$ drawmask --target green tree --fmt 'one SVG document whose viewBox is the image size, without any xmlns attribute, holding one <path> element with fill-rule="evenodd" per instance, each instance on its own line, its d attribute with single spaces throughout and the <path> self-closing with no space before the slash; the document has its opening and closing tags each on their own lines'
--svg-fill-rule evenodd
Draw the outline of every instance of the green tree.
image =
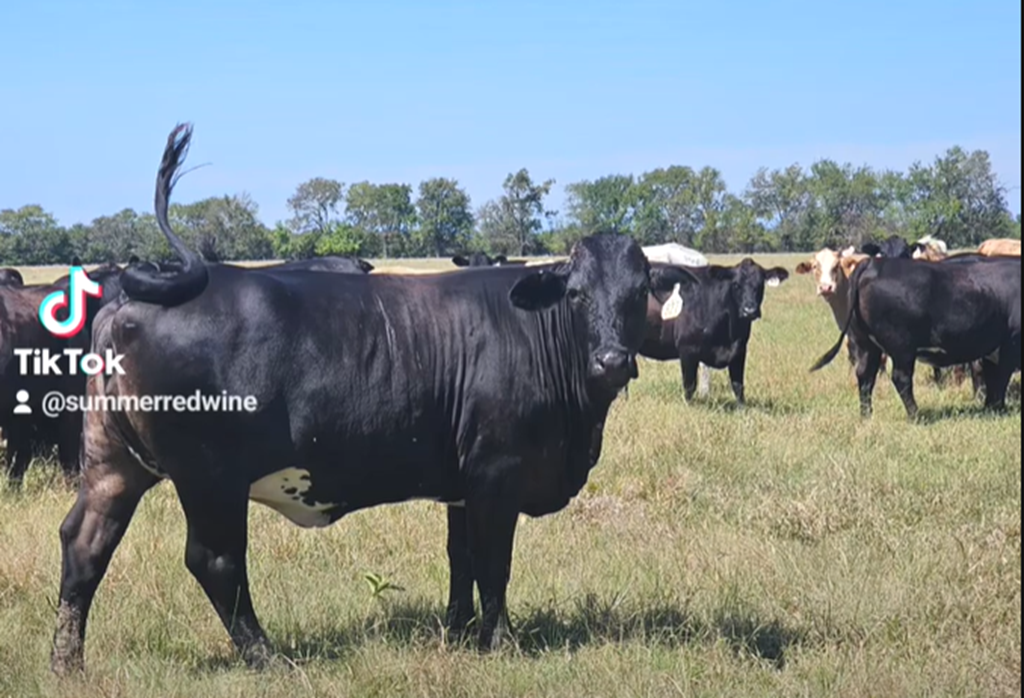
<svg viewBox="0 0 1024 698">
<path fill-rule="evenodd" d="M 697 236 L 696 241 L 698 249 L 714 250 L 719 241 L 721 217 L 726 204 L 727 187 L 721 174 L 718 170 L 711 167 L 704 167 L 697 173 L 695 181 L 695 204 Z"/>
<path fill-rule="evenodd" d="M 593 181 L 583 181 L 566 185 L 568 213 L 571 219 L 582 229 L 589 230 L 601 229 L 631 234 L 637 194 L 633 177 L 629 175 L 609 175 Z"/>
<path fill-rule="evenodd" d="M 420 247 L 422 251 L 439 257 L 448 256 L 459 251 L 468 245 L 474 224 L 474 219 L 470 206 L 470 196 L 459 187 L 457 181 L 443 178 L 433 178 L 419 184 L 419 193 L 416 205 L 418 214 Z"/>
<path fill-rule="evenodd" d="M 696 186 L 697 174 L 688 166 L 672 166 L 666 169 L 657 169 L 643 174 L 635 188 L 634 195 L 636 210 L 634 227 L 637 238 L 644 244 L 658 244 L 668 242 L 675 242 L 691 247 L 695 245 L 698 220 Z"/>
<path fill-rule="evenodd" d="M 71 261 L 75 253 L 68 231 L 59 225 L 55 217 L 40 206 L 32 204 L 24 206 L 16 210 L 8 209 L 0 211 L 0 254 L 4 263 L 26 265 L 67 264 Z"/>
<path fill-rule="evenodd" d="M 401 256 L 409 247 L 409 234 L 416 220 L 414 207 L 411 200 L 412 187 L 406 184 L 387 184 L 375 185 L 368 182 L 361 182 L 351 186 L 346 199 L 349 222 L 355 227 L 368 234 L 377 236 L 381 243 L 382 254 L 385 259 L 391 256 Z"/>
<path fill-rule="evenodd" d="M 743 199 L 732 194 L 726 194 L 722 209 L 718 216 L 716 229 L 711 246 L 703 248 L 708 252 L 738 252 L 748 254 L 771 251 L 773 247 L 771 238 L 757 218 L 752 208 Z"/>
<path fill-rule="evenodd" d="M 526 255 L 538 249 L 537 235 L 543 230 L 543 220 L 555 214 L 544 207 L 544 199 L 549 193 L 555 182 L 552 178 L 540 184 L 534 183 L 527 169 L 523 168 L 516 173 L 508 175 L 503 185 L 504 194 L 497 200 L 485 204 L 478 213 L 480 231 L 491 252 L 509 254 Z"/>
<path fill-rule="evenodd" d="M 760 169 L 751 180 L 744 195 L 747 202 L 752 208 L 758 220 L 776 239 L 776 247 L 781 251 L 805 251 L 815 248 L 817 241 L 815 226 L 813 201 L 806 176 L 800 165 L 794 164 L 783 170 Z"/>
<path fill-rule="evenodd" d="M 314 248 L 316 256 L 353 256 L 366 255 L 371 244 L 366 234 L 354 226 L 344 223 L 334 223 L 328 231 L 320 236 Z"/>
<path fill-rule="evenodd" d="M 841 166 L 831 160 L 825 159 L 812 164 L 808 185 L 816 206 L 817 236 L 813 243 L 844 247 L 850 245 L 859 246 L 873 238 L 880 225 L 887 202 L 877 176 L 869 167 L 854 168 L 849 164 Z"/>
<path fill-rule="evenodd" d="M 77 252 L 82 260 L 92 263 L 100 263 L 108 261 L 126 262 L 133 254 L 143 258 L 149 258 L 154 252 L 163 258 L 170 252 L 152 214 L 142 215 L 129 208 L 109 216 L 95 218 L 89 226 L 76 227 L 72 232 Z"/>
<path fill-rule="evenodd" d="M 174 204 L 170 207 L 169 214 L 172 225 L 187 243 L 203 252 L 206 257 L 213 260 L 259 260 L 271 258 L 274 253 L 273 242 L 270 234 L 258 219 L 258 207 L 247 194 L 232 196 L 212 197 L 189 204 Z"/>
<path fill-rule="evenodd" d="M 912 213 L 909 234 L 914 237 L 939 232 L 951 247 L 973 247 L 988 238 L 1010 236 L 1013 222 L 1007 206 L 1005 187 L 1001 185 L 992 169 L 988 153 L 984 151 L 967 152 L 958 146 L 950 149 L 929 167 L 914 162 L 907 173 L 910 186 L 909 200 L 905 203 Z"/>
<path fill-rule="evenodd" d="M 336 180 L 320 177 L 316 177 L 300 184 L 293 195 L 287 201 L 288 208 L 293 212 L 293 217 L 289 222 L 289 227 L 296 233 L 302 234 L 312 232 L 318 235 L 327 232 L 331 225 L 339 220 L 338 206 L 344 199 L 344 185 Z"/>
</svg>

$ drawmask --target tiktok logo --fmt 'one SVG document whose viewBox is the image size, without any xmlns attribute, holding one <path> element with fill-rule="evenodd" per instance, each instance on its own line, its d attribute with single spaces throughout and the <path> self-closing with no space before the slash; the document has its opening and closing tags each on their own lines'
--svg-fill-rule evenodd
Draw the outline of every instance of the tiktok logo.
<svg viewBox="0 0 1024 698">
<path fill-rule="evenodd" d="M 83 329 L 86 321 L 86 296 L 99 298 L 103 295 L 101 285 L 89 278 L 83 268 L 79 266 L 70 267 L 69 288 L 68 292 L 56 291 L 46 296 L 39 308 L 39 318 L 45 329 L 58 338 L 71 338 Z M 57 309 L 69 307 L 68 317 L 62 321 L 56 318 Z"/>
</svg>

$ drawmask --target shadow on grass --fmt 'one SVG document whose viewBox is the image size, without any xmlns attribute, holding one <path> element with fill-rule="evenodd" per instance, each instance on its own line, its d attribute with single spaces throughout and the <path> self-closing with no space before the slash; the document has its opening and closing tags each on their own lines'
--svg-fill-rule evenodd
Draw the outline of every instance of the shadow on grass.
<svg viewBox="0 0 1024 698">
<path fill-rule="evenodd" d="M 916 422 L 922 425 L 930 425 L 952 420 L 963 419 L 982 419 L 997 420 L 1012 417 L 1021 418 L 1021 405 L 1019 401 L 1007 403 L 1006 409 L 1000 410 L 987 409 L 983 404 L 956 405 L 950 405 L 939 408 L 930 408 L 924 407 L 920 408 Z"/>
<path fill-rule="evenodd" d="M 755 413 L 760 413 L 772 416 L 789 416 L 805 414 L 809 411 L 806 405 L 798 405 L 781 402 L 771 398 L 747 397 L 745 405 L 739 405 L 733 396 L 719 395 L 713 395 L 706 397 L 697 396 L 688 404 L 690 407 L 732 414 Z M 679 399 L 683 400 L 681 394 Z"/>
<path fill-rule="evenodd" d="M 703 621 L 672 605 L 658 605 L 644 609 L 626 609 L 616 603 L 591 595 L 576 603 L 575 608 L 567 613 L 548 608 L 536 608 L 512 619 L 515 637 L 506 651 L 529 659 L 538 659 L 550 652 L 575 652 L 587 647 L 621 643 L 636 643 L 669 649 L 724 641 L 738 657 L 754 657 L 782 670 L 788 649 L 806 643 L 804 632 L 787 628 L 775 620 L 766 622 L 754 614 L 721 613 L 710 621 Z M 444 609 L 422 602 L 402 602 L 384 607 L 367 619 L 348 625 L 309 631 L 269 631 L 276 650 L 289 663 L 299 665 L 318 660 L 343 660 L 368 642 L 379 642 L 402 649 L 439 647 L 475 653 L 475 625 L 471 625 L 462 641 L 449 637 L 443 626 Z M 235 656 L 219 656 L 200 662 L 200 671 L 218 671 L 241 665 Z"/>
</svg>

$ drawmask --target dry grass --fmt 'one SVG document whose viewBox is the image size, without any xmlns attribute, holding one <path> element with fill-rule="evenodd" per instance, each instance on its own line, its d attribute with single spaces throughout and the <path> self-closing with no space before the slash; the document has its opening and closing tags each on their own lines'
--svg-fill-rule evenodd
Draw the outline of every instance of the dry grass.
<svg viewBox="0 0 1024 698">
<path fill-rule="evenodd" d="M 1021 426 L 1019 405 L 1000 418 L 981 415 L 965 388 L 937 391 L 923 374 L 918 382 L 925 423 L 910 426 L 890 384 L 879 385 L 874 421 L 861 423 L 852 376 L 844 359 L 812 376 L 806 369 L 836 338 L 831 315 L 803 276 L 767 293 L 765 316 L 755 329 L 748 375 L 749 410 L 735 412 L 724 375 L 716 373 L 708 403 L 683 405 L 677 364 L 644 362 L 627 398 L 618 400 L 608 423 L 605 452 L 583 495 L 565 511 L 542 520 L 523 520 L 517 543 L 509 598 L 520 646 L 489 658 L 449 645 L 439 627 L 447 588 L 443 509 L 419 502 L 359 513 L 324 531 L 300 530 L 264 507 L 251 507 L 251 573 L 256 606 L 270 635 L 297 668 L 255 675 L 240 666 L 211 607 L 184 567 L 184 520 L 170 486 L 162 485 L 144 501 L 96 598 L 87 646 L 88 679 L 60 683 L 47 669 L 60 564 L 57 530 L 74 497 L 45 467 L 32 469 L 25 493 L 0 492 L 0 696 L 189 696 L 509 697 L 507 696 L 1011 696 L 1021 694 Z M 362 576 L 381 574 L 406 590 L 373 599 Z M 793 268 L 798 258 L 769 259 Z"/>
</svg>

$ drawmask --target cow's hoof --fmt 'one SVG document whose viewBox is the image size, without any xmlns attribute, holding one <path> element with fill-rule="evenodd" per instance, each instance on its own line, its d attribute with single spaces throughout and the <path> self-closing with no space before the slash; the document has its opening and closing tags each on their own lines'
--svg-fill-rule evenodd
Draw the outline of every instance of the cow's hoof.
<svg viewBox="0 0 1024 698">
<path fill-rule="evenodd" d="M 293 668 L 291 667 L 295 666 L 284 657 L 273 652 L 269 645 L 265 644 L 257 644 L 248 648 L 242 653 L 244 661 L 248 668 L 258 671 Z"/>
<path fill-rule="evenodd" d="M 85 670 L 83 657 L 79 656 L 55 652 L 51 658 L 51 672 L 60 678 L 65 678 L 83 675 Z"/>
</svg>

